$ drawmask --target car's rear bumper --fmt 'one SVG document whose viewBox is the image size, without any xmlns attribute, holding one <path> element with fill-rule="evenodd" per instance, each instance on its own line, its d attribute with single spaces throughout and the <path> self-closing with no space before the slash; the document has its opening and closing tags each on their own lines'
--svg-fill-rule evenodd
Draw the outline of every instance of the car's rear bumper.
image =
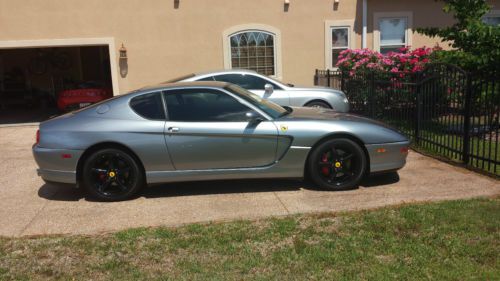
<svg viewBox="0 0 500 281">
<path fill-rule="evenodd" d="M 38 175 L 42 177 L 44 180 L 65 183 L 71 183 L 75 184 L 77 181 L 76 176 L 76 172 L 78 161 L 83 153 L 83 150 L 58 149 L 44 148 L 34 145 L 32 149 L 34 158 L 39 167 L 37 170 Z"/>
<path fill-rule="evenodd" d="M 369 155 L 370 159 L 370 173 L 377 173 L 387 171 L 392 171 L 400 169 L 406 164 L 406 160 L 408 153 L 409 141 L 403 141 L 405 142 L 400 142 L 380 144 L 373 144 L 365 145 Z"/>
<path fill-rule="evenodd" d="M 46 181 L 56 182 L 63 183 L 76 184 L 76 172 L 63 171 L 49 170 L 41 169 L 37 169 L 37 175 L 41 177 Z"/>
</svg>

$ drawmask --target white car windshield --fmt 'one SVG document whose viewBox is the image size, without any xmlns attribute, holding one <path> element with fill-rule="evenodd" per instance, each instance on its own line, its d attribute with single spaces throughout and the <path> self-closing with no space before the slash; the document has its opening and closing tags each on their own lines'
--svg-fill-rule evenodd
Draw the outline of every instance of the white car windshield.
<svg viewBox="0 0 500 281">
<path fill-rule="evenodd" d="M 289 113 L 290 111 L 268 100 L 262 98 L 257 95 L 250 92 L 236 85 L 232 84 L 225 87 L 226 89 L 244 99 L 261 110 L 263 111 L 274 119 L 278 118 Z"/>
</svg>

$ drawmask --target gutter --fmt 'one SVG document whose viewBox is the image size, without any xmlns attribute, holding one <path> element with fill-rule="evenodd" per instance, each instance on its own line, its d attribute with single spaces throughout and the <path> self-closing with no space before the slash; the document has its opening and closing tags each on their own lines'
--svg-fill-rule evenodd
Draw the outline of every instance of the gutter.
<svg viewBox="0 0 500 281">
<path fill-rule="evenodd" d="M 363 1 L 362 6 L 362 47 L 363 49 L 367 48 L 367 9 L 368 7 L 367 0 L 361 0 Z"/>
</svg>

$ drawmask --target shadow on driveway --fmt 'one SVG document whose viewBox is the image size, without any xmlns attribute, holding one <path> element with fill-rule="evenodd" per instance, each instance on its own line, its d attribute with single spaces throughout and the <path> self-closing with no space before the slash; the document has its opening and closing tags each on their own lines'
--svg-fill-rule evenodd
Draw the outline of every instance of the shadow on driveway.
<svg viewBox="0 0 500 281">
<path fill-rule="evenodd" d="M 236 180 L 184 182 L 152 185 L 145 188 L 139 193 L 138 197 L 152 198 L 175 197 L 222 194 L 248 193 L 271 192 L 296 191 L 303 189 L 310 190 L 320 190 L 313 184 L 308 181 L 296 180 L 272 179 L 262 179 L 258 180 Z M 46 183 L 39 188 L 38 195 L 43 198 L 55 201 L 78 201 L 82 199 L 89 201 L 96 201 L 91 198 L 86 197 L 85 191 L 81 188 L 77 189 L 74 185 L 53 183 Z M 397 172 L 388 174 L 373 175 L 365 179 L 361 182 L 360 186 L 365 188 L 380 187 L 396 183 L 400 180 Z"/>
</svg>

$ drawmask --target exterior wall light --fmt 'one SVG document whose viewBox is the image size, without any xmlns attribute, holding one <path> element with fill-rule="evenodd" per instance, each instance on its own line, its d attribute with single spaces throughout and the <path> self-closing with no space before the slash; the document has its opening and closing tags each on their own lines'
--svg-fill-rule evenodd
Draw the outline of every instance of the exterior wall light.
<svg viewBox="0 0 500 281">
<path fill-rule="evenodd" d="M 119 62 L 120 74 L 122 78 L 125 78 L 127 76 L 128 72 L 128 63 L 127 50 L 122 42 L 121 48 L 119 50 Z"/>
<path fill-rule="evenodd" d="M 290 0 L 284 0 L 284 12 L 288 12 L 290 5 Z"/>
<path fill-rule="evenodd" d="M 125 59 L 129 58 L 127 56 L 127 50 L 122 42 L 121 48 L 119 50 L 120 55 L 120 59 Z"/>
</svg>

